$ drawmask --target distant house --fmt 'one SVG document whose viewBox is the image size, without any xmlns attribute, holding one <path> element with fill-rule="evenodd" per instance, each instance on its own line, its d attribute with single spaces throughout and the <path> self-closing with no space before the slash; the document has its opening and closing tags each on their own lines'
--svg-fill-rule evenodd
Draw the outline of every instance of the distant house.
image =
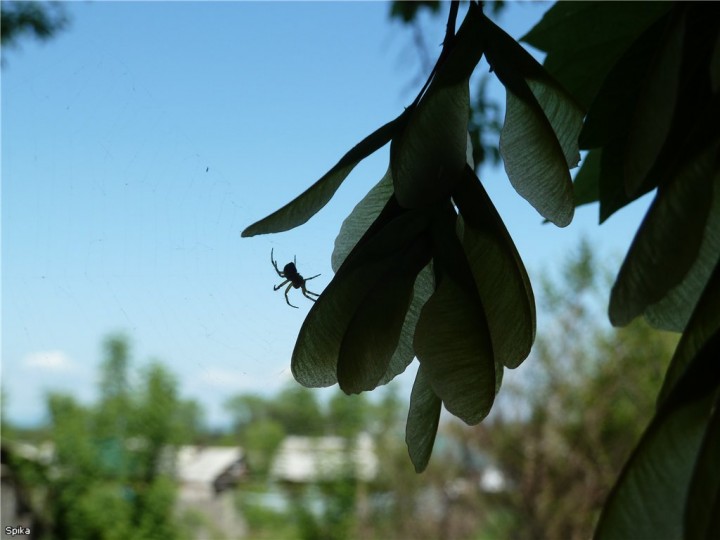
<svg viewBox="0 0 720 540">
<path fill-rule="evenodd" d="M 200 540 L 211 537 L 240 538 L 244 537 L 247 531 L 246 524 L 235 507 L 233 489 L 246 473 L 245 459 L 241 449 L 234 447 L 213 447 L 183 446 L 178 449 L 175 462 L 176 478 L 179 484 L 177 507 L 180 513 L 193 512 L 207 525 L 196 530 L 196 538 Z"/>
<path fill-rule="evenodd" d="M 281 443 L 271 467 L 270 476 L 274 481 L 293 483 L 315 483 L 347 477 L 355 478 L 364 482 L 372 481 L 378 473 L 379 464 L 372 438 L 363 432 L 354 442 L 338 436 L 314 437 L 288 436 Z"/>
</svg>

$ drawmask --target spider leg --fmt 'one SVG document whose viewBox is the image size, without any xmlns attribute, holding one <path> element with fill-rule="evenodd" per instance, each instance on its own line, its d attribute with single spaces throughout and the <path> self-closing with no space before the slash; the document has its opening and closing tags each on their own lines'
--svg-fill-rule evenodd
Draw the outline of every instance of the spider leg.
<svg viewBox="0 0 720 540">
<path fill-rule="evenodd" d="M 286 301 L 288 305 L 294 308 L 298 308 L 298 307 L 290 303 L 289 300 L 288 294 L 293 285 L 294 284 L 290 283 L 285 290 L 285 295 Z"/>
<path fill-rule="evenodd" d="M 314 302 L 317 300 L 308 295 L 313 295 L 317 297 L 321 296 L 317 293 L 312 292 L 306 289 L 304 283 L 301 287 L 302 293 L 305 297 L 313 301 Z"/>
<path fill-rule="evenodd" d="M 305 281 L 307 281 L 315 278 L 320 276 L 322 274 L 320 274 L 307 278 L 305 278 Z"/>
<path fill-rule="evenodd" d="M 287 279 L 286 280 L 279 284 L 280 285 L 274 286 L 274 291 L 277 291 L 291 280 Z"/>
<path fill-rule="evenodd" d="M 271 248 L 271 262 L 278 275 L 282 278 L 286 277 L 285 276 L 284 273 L 280 271 L 277 265 L 277 263 L 274 259 L 273 254 L 274 248 Z M 278 288 L 274 289 L 277 290 L 277 289 Z"/>
</svg>

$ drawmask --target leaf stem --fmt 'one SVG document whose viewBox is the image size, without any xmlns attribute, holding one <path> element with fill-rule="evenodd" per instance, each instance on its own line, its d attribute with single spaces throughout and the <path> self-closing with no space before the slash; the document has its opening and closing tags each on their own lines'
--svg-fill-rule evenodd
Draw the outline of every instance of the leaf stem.
<svg viewBox="0 0 720 540">
<path fill-rule="evenodd" d="M 444 40 L 442 44 L 442 49 L 437 61 L 432 70 L 426 82 L 417 96 L 409 108 L 414 108 L 420 101 L 426 92 L 439 69 L 447 57 L 454 43 L 456 22 L 459 8 L 459 0 L 450 0 L 450 7 Z"/>
</svg>

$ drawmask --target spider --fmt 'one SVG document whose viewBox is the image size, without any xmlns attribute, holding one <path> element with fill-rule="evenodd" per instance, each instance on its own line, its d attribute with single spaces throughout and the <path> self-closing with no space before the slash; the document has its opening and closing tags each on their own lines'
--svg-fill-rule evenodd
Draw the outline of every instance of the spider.
<svg viewBox="0 0 720 540">
<path fill-rule="evenodd" d="M 277 273 L 280 277 L 286 280 L 273 288 L 277 291 L 286 284 L 289 284 L 285 290 L 285 296 L 287 304 L 292 307 L 298 308 L 289 302 L 288 293 L 292 287 L 302 290 L 303 295 L 314 302 L 317 300 L 308 295 L 313 295 L 319 298 L 319 294 L 307 290 L 305 285 L 308 280 L 318 277 L 320 274 L 305 279 L 297 270 L 296 265 L 296 259 L 294 256 L 294 262 L 286 264 L 281 272 L 279 269 L 277 263 L 274 259 L 273 255 L 273 251 L 271 248 L 271 262 Z"/>
</svg>

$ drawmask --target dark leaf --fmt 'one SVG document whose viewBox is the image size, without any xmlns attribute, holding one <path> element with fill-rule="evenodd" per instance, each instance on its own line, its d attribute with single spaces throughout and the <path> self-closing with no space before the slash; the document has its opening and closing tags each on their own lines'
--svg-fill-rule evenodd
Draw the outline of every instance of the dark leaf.
<svg viewBox="0 0 720 540">
<path fill-rule="evenodd" d="M 718 489 L 712 485 L 717 472 L 715 463 L 707 470 L 703 445 L 714 444 L 709 438 L 709 418 L 720 387 L 720 322 L 717 312 L 720 290 L 720 269 L 716 269 L 711 283 L 704 293 L 675 352 L 654 418 L 622 472 L 604 507 L 596 533 L 596 538 L 689 538 L 683 530 L 684 521 L 692 514 L 702 520 L 695 531 L 701 532 L 708 521 L 707 509 L 717 503 L 703 499 L 688 499 L 707 489 Z M 689 491 L 691 480 L 699 491 Z M 690 509 L 694 504 L 702 508 Z"/>
<path fill-rule="evenodd" d="M 427 226 L 427 216 L 420 211 L 401 212 L 392 198 L 386 208 L 376 220 L 343 263 L 336 275 L 309 312 L 302 326 L 293 352 L 292 369 L 296 380 L 305 386 L 314 387 L 328 386 L 337 383 L 337 367 L 341 344 L 350 323 L 358 308 L 378 283 L 402 261 L 405 250 Z"/>
<path fill-rule="evenodd" d="M 345 220 L 335 241 L 335 247 L 332 257 L 332 264 L 335 271 L 339 269 L 345 259 L 381 212 L 393 192 L 391 173 L 389 169 L 385 175 L 356 206 L 351 213 Z M 434 290 L 434 284 L 431 268 L 425 268 L 417 277 L 413 290 L 413 298 L 409 307 L 402 327 L 398 344 L 385 373 L 377 384 L 385 384 L 404 371 L 414 358 L 414 352 L 412 345 L 415 328 L 422 307 Z"/>
<path fill-rule="evenodd" d="M 434 281 L 431 263 L 420 272 L 416 279 L 413 291 L 413 298 L 407 312 L 396 351 L 390 361 L 387 371 L 378 383 L 379 386 L 388 383 L 396 376 L 403 372 L 415 357 L 413 342 L 417 323 L 422 308 L 431 295 L 434 289 Z"/>
<path fill-rule="evenodd" d="M 666 402 L 692 361 L 698 354 L 702 346 L 715 334 L 720 330 L 720 290 L 720 264 L 716 264 L 712 276 L 707 284 L 678 345 L 670 365 L 666 373 L 664 382 L 658 398 L 658 409 Z"/>
<path fill-rule="evenodd" d="M 589 152 L 584 159 L 580 169 L 576 175 L 574 181 L 574 199 L 576 207 L 586 204 L 596 202 L 599 198 L 599 188 L 600 170 L 602 151 L 600 148 Z"/>
<path fill-rule="evenodd" d="M 448 196 L 452 188 L 452 179 L 456 178 L 465 165 L 466 159 L 469 98 L 469 84 L 467 79 L 455 85 L 443 87 L 431 87 L 409 120 L 407 127 L 401 136 L 393 140 L 391 147 L 391 166 L 395 193 L 401 205 L 406 208 L 415 208 L 429 206 Z"/>
<path fill-rule="evenodd" d="M 683 511 L 689 483 L 705 430 L 708 412 L 713 399 L 705 397 L 653 420 L 622 472 L 605 505 L 595 535 L 596 540 L 610 539 L 614 540 L 646 538 L 683 538 Z"/>
<path fill-rule="evenodd" d="M 680 284 L 670 289 L 663 299 L 647 308 L 645 312 L 645 317 L 651 325 L 657 328 L 679 332 L 684 330 L 703 290 L 709 280 L 713 270 L 720 260 L 720 173 L 716 173 L 712 198 L 712 205 L 709 211 L 707 223 L 703 233 L 698 255 L 693 264 Z"/>
<path fill-rule="evenodd" d="M 408 121 L 407 127 L 400 136 L 393 139 L 391 147 L 391 167 L 396 197 L 402 206 L 408 208 L 428 207 L 450 196 L 454 181 L 459 177 L 465 165 L 470 102 L 469 95 L 469 79 L 483 53 L 483 43 L 478 30 L 484 17 L 479 7 L 472 3 L 465 18 L 452 42 L 451 50 L 441 64 L 427 91 Z"/>
<path fill-rule="evenodd" d="M 507 367 L 515 368 L 528 356 L 535 336 L 535 305 L 531 285 L 523 264 L 513 242 L 492 202 L 472 170 L 468 167 L 454 194 L 454 199 L 463 219 L 462 239 L 464 248 L 485 313 L 489 326 L 495 359 Z"/>
<path fill-rule="evenodd" d="M 406 428 L 406 442 L 411 460 L 418 474 L 426 469 L 431 455 L 438 427 L 441 408 L 441 400 L 434 392 L 430 385 L 424 368 L 420 364 L 411 394 L 409 411 Z"/>
<path fill-rule="evenodd" d="M 306 222 L 327 204 L 344 180 L 356 165 L 365 158 L 389 142 L 398 132 L 402 130 L 410 108 L 397 118 L 381 127 L 351 149 L 335 166 L 303 193 L 292 201 L 273 213 L 245 229 L 242 233 L 242 237 L 249 237 L 261 234 L 275 233 L 289 230 Z"/>
<path fill-rule="evenodd" d="M 649 68 L 656 53 L 662 46 L 669 15 L 666 15 L 658 20 L 627 48 L 609 72 L 588 111 L 580 137 L 580 147 L 584 149 L 599 148 L 618 138 L 626 138 L 628 129 L 643 90 Z"/>
<path fill-rule="evenodd" d="M 474 280 L 455 230 L 455 219 L 448 215 L 436 216 L 432 227 L 434 262 L 439 271 L 440 277 L 435 291 L 422 309 L 416 329 L 414 344 L 416 354 L 428 377 L 431 387 L 444 404 L 447 410 L 469 424 L 476 424 L 486 416 L 494 401 L 496 377 L 491 338 L 481 302 L 474 284 Z"/>
<path fill-rule="evenodd" d="M 640 314 L 650 305 L 658 302 L 674 287 L 682 281 L 698 257 L 701 242 L 707 222 L 713 195 L 713 177 L 716 172 L 718 145 L 714 145 L 693 161 L 666 187 L 659 188 L 654 201 L 635 237 L 612 289 L 609 312 L 611 321 L 614 325 L 624 325 Z"/>
<path fill-rule="evenodd" d="M 338 381 L 342 390 L 346 393 L 351 394 L 374 389 L 390 367 L 391 360 L 398 347 L 401 336 L 401 332 L 413 294 L 413 286 L 420 270 L 428 264 L 430 259 L 430 247 L 427 240 L 420 235 L 408 249 L 401 251 L 396 265 L 390 269 L 367 295 L 356 311 L 343 338 L 339 354 L 338 367 Z"/>
<path fill-rule="evenodd" d="M 685 18 L 683 14 L 670 21 L 664 34 L 660 49 L 652 57 L 640 87 L 640 95 L 629 126 L 624 163 L 624 176 L 626 191 L 629 196 L 635 195 L 645 183 L 646 179 L 661 151 L 670 131 L 675 110 L 675 104 L 678 96 L 685 29 Z"/>
<path fill-rule="evenodd" d="M 720 403 L 716 402 L 712 415 L 707 427 L 690 486 L 685 507 L 685 519 L 684 538 L 688 540 L 711 540 L 715 539 L 720 528 L 720 461 L 718 457 L 720 453 Z"/>
<path fill-rule="evenodd" d="M 545 14 L 540 21 L 521 40 L 548 53 L 543 66 L 587 109 L 593 101 L 609 71 L 628 46 L 654 22 L 673 6 L 668 2 L 556 2 Z"/>
<path fill-rule="evenodd" d="M 379 215 L 393 194 L 392 178 L 390 168 L 383 177 L 365 196 L 355 207 L 343 222 L 339 233 L 335 240 L 331 261 L 332 268 L 336 272 L 360 239 Z"/>
</svg>

